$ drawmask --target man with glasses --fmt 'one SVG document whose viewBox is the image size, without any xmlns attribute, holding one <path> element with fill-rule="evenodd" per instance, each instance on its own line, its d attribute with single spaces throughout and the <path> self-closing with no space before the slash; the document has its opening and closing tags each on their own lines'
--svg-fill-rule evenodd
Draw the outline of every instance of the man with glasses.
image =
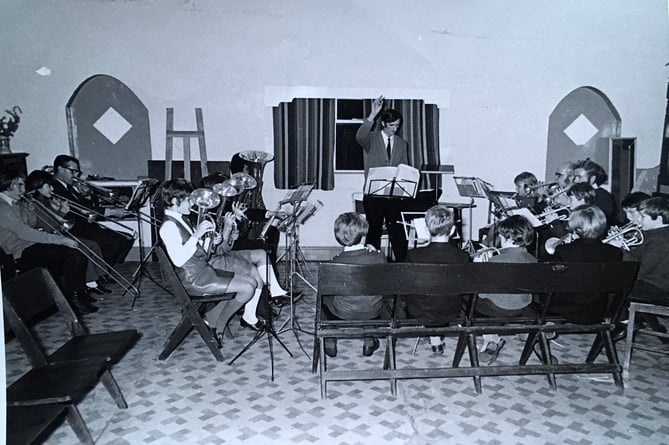
<svg viewBox="0 0 669 445">
<path fill-rule="evenodd" d="M 79 212 L 72 212 L 65 217 L 75 219 L 75 226 L 70 230 L 72 234 L 80 238 L 91 240 L 97 242 L 101 248 L 104 260 L 111 266 L 123 261 L 131 248 L 134 240 L 123 234 L 118 233 L 95 222 L 95 217 L 86 218 Z M 55 159 L 53 164 L 55 180 L 53 184 L 54 194 L 91 210 L 96 210 L 94 201 L 91 196 L 87 196 L 75 186 L 76 181 L 81 173 L 79 161 L 74 157 L 67 155 L 58 155 Z"/>
<path fill-rule="evenodd" d="M 74 240 L 61 234 L 51 233 L 38 230 L 30 224 L 37 220 L 33 209 L 22 200 L 25 190 L 25 176 L 15 170 L 6 170 L 0 173 L 0 248 L 13 256 L 20 272 L 25 272 L 37 267 L 46 267 L 59 285 L 64 294 L 79 313 L 97 312 L 98 308 L 92 304 L 85 285 L 85 277 L 87 260 L 77 249 L 79 244 Z"/>
</svg>

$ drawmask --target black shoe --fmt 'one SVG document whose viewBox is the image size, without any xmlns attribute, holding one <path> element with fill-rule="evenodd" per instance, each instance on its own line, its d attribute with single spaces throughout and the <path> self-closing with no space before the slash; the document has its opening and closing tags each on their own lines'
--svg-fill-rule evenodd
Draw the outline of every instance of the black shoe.
<svg viewBox="0 0 669 445">
<path fill-rule="evenodd" d="M 362 351 L 363 356 L 368 357 L 372 356 L 375 351 L 380 347 L 380 342 L 375 337 L 371 346 L 367 346 L 367 345 L 363 346 L 363 353 Z"/>
<path fill-rule="evenodd" d="M 271 301 L 272 305 L 274 305 L 278 307 L 281 307 L 285 305 L 290 305 L 290 296 L 287 294 L 279 296 L 273 297 L 272 296 Z"/>
<path fill-rule="evenodd" d="M 84 290 L 77 292 L 77 295 L 80 300 L 89 303 L 89 304 L 98 302 L 97 301 L 97 299 L 96 299 L 92 296 L 89 288 L 85 288 Z"/>
<path fill-rule="evenodd" d="M 254 330 L 256 331 L 260 331 L 264 329 L 265 327 L 265 322 L 258 320 L 255 324 L 251 324 L 249 323 L 242 317 L 240 320 L 240 325 L 245 328 L 249 328 Z"/>
<path fill-rule="evenodd" d="M 94 300 L 95 300 L 91 295 L 91 294 L 100 295 L 104 295 L 105 293 L 98 287 L 89 287 L 88 289 L 89 297 Z"/>
<path fill-rule="evenodd" d="M 109 294 L 113 292 L 112 291 L 103 285 L 99 283 L 96 284 L 98 284 L 96 289 L 100 291 L 105 294 Z"/>
<path fill-rule="evenodd" d="M 433 353 L 443 354 L 444 350 L 444 343 L 437 345 L 431 345 L 431 349 Z"/>
<path fill-rule="evenodd" d="M 205 320 L 205 325 L 209 331 L 216 343 L 218 349 L 222 349 L 222 335 L 217 332 L 217 328 L 210 326 Z"/>
<path fill-rule="evenodd" d="M 501 339 L 496 343 L 490 343 L 484 352 L 488 356 L 488 360 L 487 365 L 492 365 L 496 361 L 498 357 L 500 352 L 505 344 L 505 339 Z"/>
<path fill-rule="evenodd" d="M 329 342 L 327 338 L 324 342 L 324 344 L 325 354 L 329 357 L 333 358 L 337 356 L 337 346 L 336 339 L 330 340 Z"/>
<path fill-rule="evenodd" d="M 95 313 L 100 309 L 90 302 L 90 296 L 85 292 L 76 292 L 71 296 L 71 301 L 73 308 L 81 314 Z"/>
</svg>

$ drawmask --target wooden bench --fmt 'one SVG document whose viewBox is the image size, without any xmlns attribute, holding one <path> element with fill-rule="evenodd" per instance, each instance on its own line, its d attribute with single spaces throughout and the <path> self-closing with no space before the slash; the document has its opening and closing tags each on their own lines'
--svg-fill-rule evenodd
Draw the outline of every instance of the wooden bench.
<svg viewBox="0 0 669 445">
<path fill-rule="evenodd" d="M 616 320 L 609 317 L 596 324 L 586 325 L 567 323 L 558 317 L 551 317 L 554 324 L 546 325 L 546 311 L 554 294 L 586 293 L 609 294 L 613 297 L 610 314 L 619 313 L 626 295 L 634 282 L 639 264 L 634 262 L 618 263 L 548 263 L 526 264 L 473 263 L 463 264 L 411 264 L 405 263 L 362 265 L 320 263 L 314 338 L 313 372 L 319 368 L 321 396 L 326 397 L 327 381 L 388 380 L 394 396 L 398 379 L 458 377 L 472 377 L 477 391 L 481 393 L 481 376 L 546 375 L 552 387 L 556 387 L 555 374 L 611 373 L 618 387 L 623 387 L 621 368 L 610 334 Z M 426 327 L 414 320 L 407 320 L 394 311 L 390 319 L 363 321 L 327 320 L 322 317 L 323 297 L 336 295 L 353 296 L 378 295 L 409 298 L 413 295 L 442 295 L 446 293 L 464 299 L 463 312 L 460 318 L 443 327 Z M 329 337 L 340 338 L 385 337 L 385 354 L 383 367 L 368 369 L 329 370 L 323 340 Z M 430 368 L 396 368 L 395 342 L 399 337 L 456 336 L 458 341 L 452 365 L 448 367 Z M 536 316 L 519 318 L 478 319 L 474 316 L 478 293 L 533 293 L 540 303 Z M 594 363 L 592 351 L 582 363 L 552 363 L 547 332 L 561 334 L 596 334 L 607 355 L 607 363 Z M 501 335 L 528 334 L 528 340 L 517 365 L 479 366 L 475 336 L 493 333 Z M 541 363 L 527 364 L 535 342 L 539 343 Z M 466 349 L 469 355 L 470 367 L 458 367 Z"/>
<path fill-rule="evenodd" d="M 47 270 L 39 268 L 20 275 L 3 284 L 3 309 L 8 324 L 28 358 L 32 368 L 7 388 L 7 405 L 15 414 L 19 412 L 27 416 L 40 416 L 25 419 L 21 425 L 22 431 L 14 431 L 20 424 L 8 424 L 8 435 L 19 434 L 26 438 L 39 437 L 54 424 L 62 420 L 58 407 L 45 405 L 63 405 L 68 422 L 83 443 L 93 443 L 92 437 L 76 406 L 95 385 L 101 381 L 113 398 L 119 408 L 127 408 L 127 404 L 119 387 L 111 373 L 110 369 L 140 337 L 135 329 L 90 334 L 77 316 Z M 69 335 L 52 353 L 46 353 L 33 333 L 32 327 L 57 313 Z M 33 407 L 14 411 L 12 407 Z"/>
</svg>

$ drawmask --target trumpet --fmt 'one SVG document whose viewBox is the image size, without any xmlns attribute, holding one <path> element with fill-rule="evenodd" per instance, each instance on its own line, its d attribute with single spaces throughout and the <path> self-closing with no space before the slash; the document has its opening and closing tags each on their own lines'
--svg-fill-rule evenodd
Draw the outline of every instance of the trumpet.
<svg viewBox="0 0 669 445">
<path fill-rule="evenodd" d="M 571 211 L 568 206 L 562 206 L 564 207 L 550 208 L 542 213 L 536 216 L 543 224 L 547 224 L 553 221 L 558 220 L 566 220 L 569 218 Z"/>
<path fill-rule="evenodd" d="M 488 262 L 490 258 L 494 256 L 499 255 L 500 252 L 498 248 L 494 247 L 484 247 L 471 254 L 472 262 Z"/>
<path fill-rule="evenodd" d="M 48 206 L 26 192 L 21 198 L 33 206 L 35 210 L 34 214 L 41 223 L 52 232 L 57 233 L 70 239 L 76 242 L 78 246 L 78 250 L 94 265 L 108 273 L 113 280 L 127 292 L 132 292 L 135 296 L 139 296 L 139 292 L 137 288 L 96 253 L 83 241 L 68 231 L 75 225 L 70 221 L 65 219 Z"/>
<path fill-rule="evenodd" d="M 641 245 L 644 241 L 644 236 L 640 227 L 635 222 L 631 222 L 621 227 L 614 226 L 610 229 L 607 237 L 603 241 L 604 243 L 616 245 L 620 244 L 620 247 L 627 251 L 632 247 Z"/>
<path fill-rule="evenodd" d="M 71 213 L 92 223 L 98 218 L 102 219 L 122 229 L 116 232 L 129 239 L 132 240 L 136 239 L 137 233 L 134 229 L 126 225 L 108 217 L 101 213 L 96 211 L 56 193 L 52 193 L 52 197 L 67 204 Z"/>
</svg>

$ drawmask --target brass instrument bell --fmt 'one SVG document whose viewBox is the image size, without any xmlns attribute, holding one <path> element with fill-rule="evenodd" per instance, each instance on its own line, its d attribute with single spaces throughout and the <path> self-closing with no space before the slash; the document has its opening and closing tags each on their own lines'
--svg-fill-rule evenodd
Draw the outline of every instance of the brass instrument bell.
<svg viewBox="0 0 669 445">
<path fill-rule="evenodd" d="M 263 164 L 272 161 L 274 156 L 270 153 L 262 151 L 254 150 L 249 150 L 238 153 L 239 157 L 246 161 Z"/>
<path fill-rule="evenodd" d="M 232 185 L 239 185 L 245 190 L 249 190 L 253 189 L 258 186 L 257 180 L 250 175 L 242 172 L 232 174 L 230 180 Z"/>
<path fill-rule="evenodd" d="M 190 200 L 191 204 L 199 208 L 206 210 L 216 207 L 220 204 L 220 196 L 211 189 L 205 188 L 198 188 L 191 193 Z"/>
<path fill-rule="evenodd" d="M 238 195 L 244 190 L 244 186 L 241 182 L 237 182 L 229 179 L 221 183 L 214 184 L 212 187 L 212 191 L 218 195 L 222 197 L 227 198 L 233 197 Z"/>
<path fill-rule="evenodd" d="M 196 206 L 198 209 L 198 214 L 196 226 L 205 220 L 212 220 L 212 218 L 206 214 L 206 211 L 216 207 L 220 204 L 221 200 L 220 196 L 211 189 L 203 188 L 198 188 L 192 192 L 189 199 L 192 205 Z"/>
</svg>

